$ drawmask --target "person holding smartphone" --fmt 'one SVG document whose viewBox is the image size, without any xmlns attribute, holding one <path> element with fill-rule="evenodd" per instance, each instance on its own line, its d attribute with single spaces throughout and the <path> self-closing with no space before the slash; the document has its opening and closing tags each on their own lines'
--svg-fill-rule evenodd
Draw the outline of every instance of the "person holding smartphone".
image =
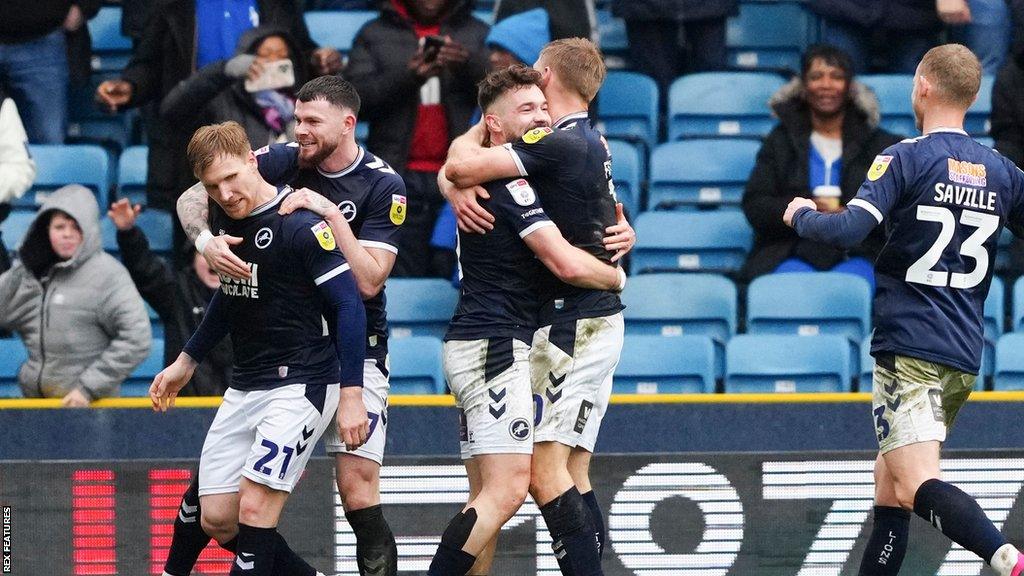
<svg viewBox="0 0 1024 576">
<path fill-rule="evenodd" d="M 408 208 L 393 276 L 431 276 L 451 278 L 455 260 L 454 250 L 431 246 L 439 215 L 445 203 L 437 187 L 436 176 L 444 162 L 451 138 L 467 130 L 476 107 L 477 83 L 487 73 L 489 52 L 483 44 L 488 32 L 487 25 L 472 16 L 472 2 L 468 0 L 392 0 L 383 4 L 380 17 L 363 26 L 354 42 L 345 76 L 357 89 L 362 99 L 362 117 L 369 122 L 369 134 L 366 145 L 402 175 L 408 192 Z M 454 239 L 453 222 L 448 230 Z"/>
<path fill-rule="evenodd" d="M 294 89 L 303 83 L 303 68 L 297 47 L 290 34 L 282 29 L 267 27 L 259 27 L 248 31 L 240 38 L 235 56 L 228 60 L 220 60 L 209 64 L 175 87 L 162 101 L 159 112 L 170 122 L 218 123 L 233 120 L 242 125 L 254 149 L 274 143 L 294 140 Z"/>
</svg>

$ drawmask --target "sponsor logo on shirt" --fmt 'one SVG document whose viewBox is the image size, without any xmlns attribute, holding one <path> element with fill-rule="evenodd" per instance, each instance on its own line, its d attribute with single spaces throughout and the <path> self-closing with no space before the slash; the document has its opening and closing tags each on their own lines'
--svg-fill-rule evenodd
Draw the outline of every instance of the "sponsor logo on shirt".
<svg viewBox="0 0 1024 576">
<path fill-rule="evenodd" d="M 948 174 L 950 181 L 961 184 L 978 187 L 984 187 L 987 185 L 986 172 L 986 167 L 982 164 L 976 164 L 965 161 L 959 161 L 948 157 Z"/>
</svg>

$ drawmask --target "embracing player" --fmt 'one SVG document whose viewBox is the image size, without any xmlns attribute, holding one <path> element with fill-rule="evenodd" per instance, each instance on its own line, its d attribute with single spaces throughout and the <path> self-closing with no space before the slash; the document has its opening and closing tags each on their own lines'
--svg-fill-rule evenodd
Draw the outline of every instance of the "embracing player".
<svg viewBox="0 0 1024 576">
<path fill-rule="evenodd" d="M 200 460 L 198 493 L 201 503 L 201 529 L 195 525 L 189 536 L 206 545 L 212 535 L 223 546 L 236 552 L 231 576 L 316 575 L 316 571 L 293 553 L 276 529 L 285 502 L 303 473 L 315 443 L 337 416 L 338 429 L 351 449 L 365 442 L 369 426 L 361 391 L 365 350 L 365 311 L 347 262 L 338 249 L 326 223 L 307 210 L 283 217 L 276 210 L 291 188 L 278 188 L 261 179 L 244 130 L 235 122 L 200 127 L 189 142 L 188 157 L 195 173 L 224 214 L 216 219 L 218 226 L 239 239 L 236 252 L 252 273 L 245 281 L 221 277 L 221 285 L 208 306 L 204 319 L 175 362 L 157 375 L 149 391 L 155 410 L 167 410 L 199 362 L 229 332 L 233 338 L 234 366 L 231 384 L 208 432 Z M 192 566 L 172 548 L 164 574 L 185 575 Z"/>
<path fill-rule="evenodd" d="M 530 491 L 545 518 L 563 574 L 600 574 L 600 552 L 604 537 L 604 522 L 589 480 L 589 464 L 611 391 L 613 373 L 618 362 L 623 339 L 622 305 L 613 291 L 578 288 L 542 271 L 540 287 L 542 302 L 530 360 L 534 392 L 539 398 Z M 606 141 L 588 122 L 587 108 L 603 82 L 606 70 L 600 53 L 591 41 L 577 38 L 549 42 L 533 67 L 538 71 L 554 126 L 533 129 L 517 140 L 496 148 L 483 148 L 484 128 L 479 124 L 453 142 L 446 167 L 438 181 L 465 229 L 484 230 L 494 218 L 477 204 L 475 185 L 501 178 L 528 177 L 548 215 L 569 242 L 609 264 L 631 247 L 635 237 L 628 225 L 615 229 L 620 212 L 611 180 L 611 160 Z M 619 234 L 603 238 L 610 228 Z"/>
<path fill-rule="evenodd" d="M 940 479 L 940 449 L 957 414 L 975 386 L 983 351 L 983 306 L 990 287 L 998 237 L 1005 224 L 1018 236 L 1024 236 L 1024 173 L 997 152 L 974 141 L 963 129 L 964 116 L 978 95 L 982 70 L 976 57 L 965 46 L 950 44 L 931 49 L 923 58 L 914 77 L 912 103 L 921 137 L 901 141 L 877 156 L 858 194 L 843 212 L 830 215 L 817 213 L 812 200 L 797 198 L 791 202 L 783 218 L 801 236 L 843 247 L 857 246 L 875 226 L 887 222 L 888 239 L 877 260 L 872 354 L 875 358 L 872 405 L 879 452 L 876 460 L 874 526 L 859 570 L 862 575 L 892 576 L 898 573 L 907 547 L 911 510 L 955 542 L 981 557 L 1001 576 L 1019 576 L 1024 570 L 1024 557 L 1003 536 L 971 496 Z"/>
<path fill-rule="evenodd" d="M 446 378 L 462 412 L 461 452 L 470 480 L 470 501 L 447 527 L 428 573 L 433 576 L 457 576 L 489 573 L 492 548 L 488 545 L 523 503 L 529 487 L 535 410 L 532 394 L 529 352 L 536 326 L 540 300 L 536 284 L 544 266 L 563 281 L 589 289 L 621 291 L 626 279 L 624 272 L 569 244 L 547 216 L 528 179 L 510 177 L 485 184 L 490 197 L 481 203 L 495 217 L 494 228 L 486 234 L 459 233 L 459 259 L 462 281 L 459 304 L 445 337 L 444 362 Z M 490 73 L 479 85 L 479 103 L 492 147 L 520 138 L 526 131 L 551 124 L 537 71 L 520 65 Z"/>
<path fill-rule="evenodd" d="M 349 524 L 356 537 L 356 560 L 362 573 L 384 576 L 397 575 L 397 550 L 393 534 L 380 507 L 379 478 L 386 437 L 389 382 L 388 354 L 384 286 L 397 257 L 400 228 L 407 214 L 404 182 L 387 163 L 358 146 L 354 134 L 361 100 L 351 84 L 336 76 L 323 76 L 306 83 L 296 95 L 296 143 L 267 146 L 255 152 L 260 173 L 268 182 L 291 185 L 297 190 L 285 198 L 278 209 L 282 214 L 304 207 L 324 217 L 351 269 L 366 308 L 368 338 L 364 374 L 363 398 L 370 421 L 370 434 L 366 444 L 349 451 L 332 428 L 325 436 L 326 450 L 335 456 L 337 485 Z M 183 226 L 214 269 L 229 276 L 245 279 L 250 272 L 229 248 L 238 240 L 229 236 L 213 236 L 207 227 L 207 200 L 201 188 L 193 187 L 180 197 L 177 210 Z M 182 506 L 194 507 L 190 493 L 186 493 Z"/>
</svg>

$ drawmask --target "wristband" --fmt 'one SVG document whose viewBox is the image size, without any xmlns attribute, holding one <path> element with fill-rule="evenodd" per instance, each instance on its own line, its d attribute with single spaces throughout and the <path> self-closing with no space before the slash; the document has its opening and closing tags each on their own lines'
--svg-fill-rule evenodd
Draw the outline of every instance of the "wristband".
<svg viewBox="0 0 1024 576">
<path fill-rule="evenodd" d="M 204 230 L 197 238 L 194 244 L 196 248 L 200 255 L 203 255 L 205 248 L 210 240 L 211 240 L 215 237 L 210 230 Z"/>
<path fill-rule="evenodd" d="M 619 275 L 619 282 L 618 287 L 616 291 L 618 292 L 622 292 L 626 285 L 627 280 L 627 276 L 624 270 L 620 266 L 617 270 Z"/>
</svg>

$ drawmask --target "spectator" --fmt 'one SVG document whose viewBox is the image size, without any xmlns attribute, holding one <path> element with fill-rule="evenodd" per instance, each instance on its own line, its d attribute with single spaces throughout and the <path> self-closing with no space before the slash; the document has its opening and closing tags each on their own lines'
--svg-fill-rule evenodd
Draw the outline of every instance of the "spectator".
<svg viewBox="0 0 1024 576">
<path fill-rule="evenodd" d="M 848 253 L 819 243 L 800 238 L 781 220 L 787 205 L 795 197 L 812 197 L 822 212 L 836 212 L 855 196 L 875 156 L 900 138 L 878 128 L 880 111 L 874 95 L 855 80 L 849 55 L 832 46 L 813 46 L 803 55 L 800 77 L 780 89 L 769 102 L 780 123 L 769 134 L 760 150 L 744 194 L 742 207 L 755 232 L 754 245 L 742 273 L 749 278 L 773 272 L 831 270 L 850 272 L 864 277 L 874 286 L 873 261 L 884 240 L 881 228 L 875 230 L 863 246 Z"/>
<path fill-rule="evenodd" d="M 18 113 L 17 106 L 14 101 L 6 96 L 0 87 L 0 222 L 4 221 L 10 213 L 12 200 L 20 197 L 31 187 L 35 177 L 35 165 L 28 152 L 27 137 Z M 2 248 L 2 236 L 0 236 L 0 270 L 9 269 L 11 265 L 7 250 Z"/>
<path fill-rule="evenodd" d="M 1003 64 L 1010 49 L 1012 25 L 1010 8 L 1006 0 L 936 0 L 938 17 L 950 27 L 950 39 L 965 45 L 979 58 L 985 75 L 995 75 Z"/>
<path fill-rule="evenodd" d="M 0 276 L 0 328 L 18 332 L 28 352 L 28 360 L 20 367 L 18 380 L 25 397 L 61 397 L 64 406 L 82 407 L 99 398 L 118 395 L 120 384 L 147 355 L 151 345 L 150 325 L 142 300 L 123 266 L 115 259 L 101 250 L 97 203 L 91 191 L 78 184 L 59 188 L 43 204 L 19 248 L 20 262 Z"/>
<path fill-rule="evenodd" d="M 242 33 L 260 24 L 288 30 L 301 49 L 304 62 L 308 58 L 319 73 L 335 73 L 341 68 L 340 56 L 335 49 L 315 47 L 294 0 L 236 0 L 232 5 L 247 5 L 254 10 L 222 11 L 223 3 L 213 0 L 158 0 L 153 6 L 142 39 L 134 49 L 132 58 L 120 79 L 104 81 L 97 89 L 96 99 L 112 111 L 152 103 L 158 105 L 168 93 L 197 69 L 210 62 L 231 57 Z M 146 120 L 149 145 L 147 193 L 149 205 L 174 212 L 174 202 L 180 192 L 193 184 L 195 180 L 185 158 L 186 143 L 197 125 L 185 125 L 159 118 L 150 118 Z M 177 235 L 181 227 L 175 226 Z"/>
<path fill-rule="evenodd" d="M 368 148 L 401 172 L 408 190 L 408 208 L 393 276 L 427 276 L 450 277 L 453 259 L 447 250 L 440 252 L 431 247 L 431 239 L 438 214 L 445 203 L 437 187 L 436 176 L 445 159 L 449 142 L 468 128 L 476 106 L 476 84 L 486 73 L 488 54 L 483 44 L 489 28 L 471 15 L 472 2 L 468 0 L 389 0 L 384 3 L 380 17 L 363 27 L 356 38 L 346 73 L 361 95 L 363 115 L 369 122 Z M 443 35 L 444 43 L 440 48 L 427 47 L 427 38 Z"/>
<path fill-rule="evenodd" d="M 541 50 L 552 38 L 550 31 L 548 11 L 542 8 L 537 8 L 510 16 L 496 23 L 490 30 L 485 40 L 485 44 L 490 50 L 490 71 L 502 69 L 514 64 L 521 64 L 530 67 L 535 63 Z"/>
<path fill-rule="evenodd" d="M 136 224 L 136 218 L 141 209 L 138 205 L 132 206 L 127 199 L 120 199 L 112 205 L 107 214 L 117 229 L 117 242 L 122 259 L 135 285 L 146 301 L 158 314 L 164 326 L 165 344 L 163 355 L 165 366 L 170 365 L 199 326 L 209 302 L 220 285 L 219 277 L 212 271 L 204 258 L 188 245 L 187 264 L 176 270 L 150 251 L 148 241 L 144 233 Z M 197 368 L 191 380 L 179 394 L 184 395 L 222 396 L 229 384 L 232 372 L 233 356 L 230 338 L 226 338 L 219 343 Z"/>
<path fill-rule="evenodd" d="M 612 0 L 612 14 L 625 19 L 630 61 L 637 70 L 654 78 L 661 90 L 663 104 L 668 87 L 677 76 L 685 73 L 722 69 L 727 63 L 725 36 L 726 17 L 737 13 L 738 0 Z"/>
<path fill-rule="evenodd" d="M 29 141 L 33 143 L 52 144 L 64 143 L 67 124 L 67 99 L 69 80 L 68 45 L 64 33 L 73 33 L 81 29 L 87 20 L 98 12 L 100 0 L 4 0 L 0 5 L 0 85 L 17 103 L 22 115 Z"/>
<path fill-rule="evenodd" d="M 495 20 L 496 25 L 508 18 L 517 14 L 538 9 L 544 9 L 550 17 L 550 40 L 578 37 L 590 39 L 596 43 L 598 39 L 596 34 L 597 26 L 594 0 L 496 0 L 495 5 Z M 528 65 L 532 65 L 535 60 L 529 60 Z"/>
<path fill-rule="evenodd" d="M 287 32 L 275 28 L 259 27 L 242 34 L 235 57 L 210 63 L 188 79 L 180 83 L 163 99 L 160 109 L 162 115 L 174 123 L 211 124 L 232 120 L 242 125 L 254 150 L 272 143 L 294 140 L 294 87 L 303 85 L 302 64 L 297 47 Z M 248 81 L 256 81 L 267 69 L 269 63 L 291 59 L 293 72 L 292 84 L 276 89 L 249 91 L 246 87 Z"/>
<path fill-rule="evenodd" d="M 1019 167 L 1024 167 L 1024 100 L 1021 96 L 1024 85 L 1024 46 L 1012 56 L 1008 58 L 996 77 L 992 93 L 991 132 L 995 148 Z"/>
<path fill-rule="evenodd" d="M 937 2 L 942 3 L 948 0 L 810 0 L 810 8 L 823 18 L 823 41 L 836 46 L 848 53 L 852 59 L 855 73 L 881 72 L 913 74 L 924 53 L 934 45 L 942 24 L 939 18 Z"/>
</svg>

